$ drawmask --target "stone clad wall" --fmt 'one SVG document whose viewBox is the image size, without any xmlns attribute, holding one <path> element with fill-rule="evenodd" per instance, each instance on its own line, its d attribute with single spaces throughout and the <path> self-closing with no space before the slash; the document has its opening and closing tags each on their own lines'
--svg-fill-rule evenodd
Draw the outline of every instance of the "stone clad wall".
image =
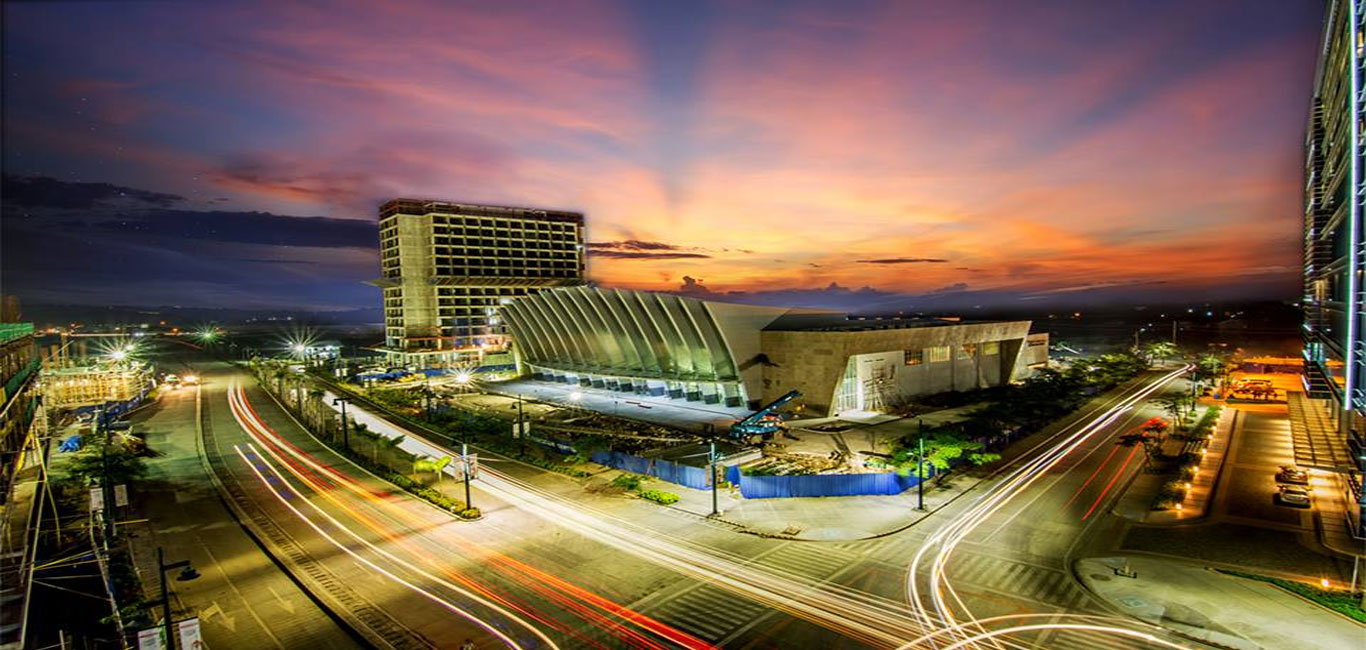
<svg viewBox="0 0 1366 650">
<path fill-rule="evenodd" d="M 952 324 L 896 329 L 855 331 L 765 331 L 761 333 L 762 347 L 772 365 L 765 367 L 763 373 L 763 400 L 771 400 L 793 389 L 803 392 L 805 405 L 810 413 L 829 413 L 847 362 L 851 356 L 885 353 L 890 361 L 904 351 L 949 346 L 956 352 L 952 361 L 923 364 L 906 373 L 907 383 L 897 385 L 906 394 L 920 394 L 950 390 L 967 390 L 1001 383 L 1009 379 L 1030 326 L 1030 321 Z M 981 344 L 992 341 L 1001 342 L 999 356 L 990 370 L 982 370 Z M 963 344 L 978 344 L 977 360 L 958 360 L 956 350 Z M 920 382 L 911 381 L 918 374 Z"/>
</svg>

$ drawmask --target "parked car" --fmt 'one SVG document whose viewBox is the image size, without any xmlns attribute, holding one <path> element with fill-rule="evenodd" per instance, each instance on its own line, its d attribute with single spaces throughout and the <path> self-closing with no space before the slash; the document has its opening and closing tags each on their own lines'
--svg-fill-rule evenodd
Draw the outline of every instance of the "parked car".
<svg viewBox="0 0 1366 650">
<path fill-rule="evenodd" d="M 1298 507 L 1310 507 L 1312 499 L 1311 493 L 1308 489 L 1301 487 L 1285 485 L 1279 487 L 1277 495 L 1277 500 L 1283 505 Z"/>
<path fill-rule="evenodd" d="M 1275 476 L 1275 480 L 1279 483 L 1299 485 L 1308 485 L 1309 479 L 1307 472 L 1300 470 L 1294 466 L 1281 466 L 1279 471 Z"/>
</svg>

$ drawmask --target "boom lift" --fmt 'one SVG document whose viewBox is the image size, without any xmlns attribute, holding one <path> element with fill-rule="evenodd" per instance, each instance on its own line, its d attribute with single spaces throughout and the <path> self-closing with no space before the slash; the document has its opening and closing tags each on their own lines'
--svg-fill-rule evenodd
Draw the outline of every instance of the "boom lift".
<svg viewBox="0 0 1366 650">
<path fill-rule="evenodd" d="M 782 417 L 775 411 L 789 402 L 803 396 L 799 391 L 792 390 L 755 412 L 733 424 L 730 429 L 730 434 L 733 439 L 742 440 L 747 440 L 752 436 L 759 435 L 767 439 L 782 428 Z"/>
</svg>

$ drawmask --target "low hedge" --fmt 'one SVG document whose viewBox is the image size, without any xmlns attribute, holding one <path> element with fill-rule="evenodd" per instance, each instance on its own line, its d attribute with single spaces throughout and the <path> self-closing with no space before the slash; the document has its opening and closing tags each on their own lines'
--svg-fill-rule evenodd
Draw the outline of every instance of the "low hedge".
<svg viewBox="0 0 1366 650">
<path fill-rule="evenodd" d="M 653 501 L 662 505 L 671 505 L 679 501 L 679 497 L 677 494 L 653 489 L 641 491 L 640 496 L 648 500 Z"/>
</svg>

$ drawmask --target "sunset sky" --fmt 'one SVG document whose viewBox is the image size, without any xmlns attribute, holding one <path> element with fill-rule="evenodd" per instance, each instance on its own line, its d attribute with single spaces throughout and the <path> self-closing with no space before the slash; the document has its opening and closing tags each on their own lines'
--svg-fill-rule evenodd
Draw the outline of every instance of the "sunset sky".
<svg viewBox="0 0 1366 650">
<path fill-rule="evenodd" d="M 1064 296 L 1131 287 L 1145 298 L 1219 290 L 1230 295 L 1292 298 L 1298 283 L 1302 143 L 1322 9 L 1314 1 L 956 2 L 560 2 L 134 3 L 6 3 L 4 7 L 4 290 L 36 302 L 341 309 L 378 306 L 378 292 L 360 281 L 379 275 L 373 223 L 378 202 L 397 196 L 580 210 L 588 216 L 592 280 L 611 286 L 755 295 L 905 295 Z"/>
</svg>

